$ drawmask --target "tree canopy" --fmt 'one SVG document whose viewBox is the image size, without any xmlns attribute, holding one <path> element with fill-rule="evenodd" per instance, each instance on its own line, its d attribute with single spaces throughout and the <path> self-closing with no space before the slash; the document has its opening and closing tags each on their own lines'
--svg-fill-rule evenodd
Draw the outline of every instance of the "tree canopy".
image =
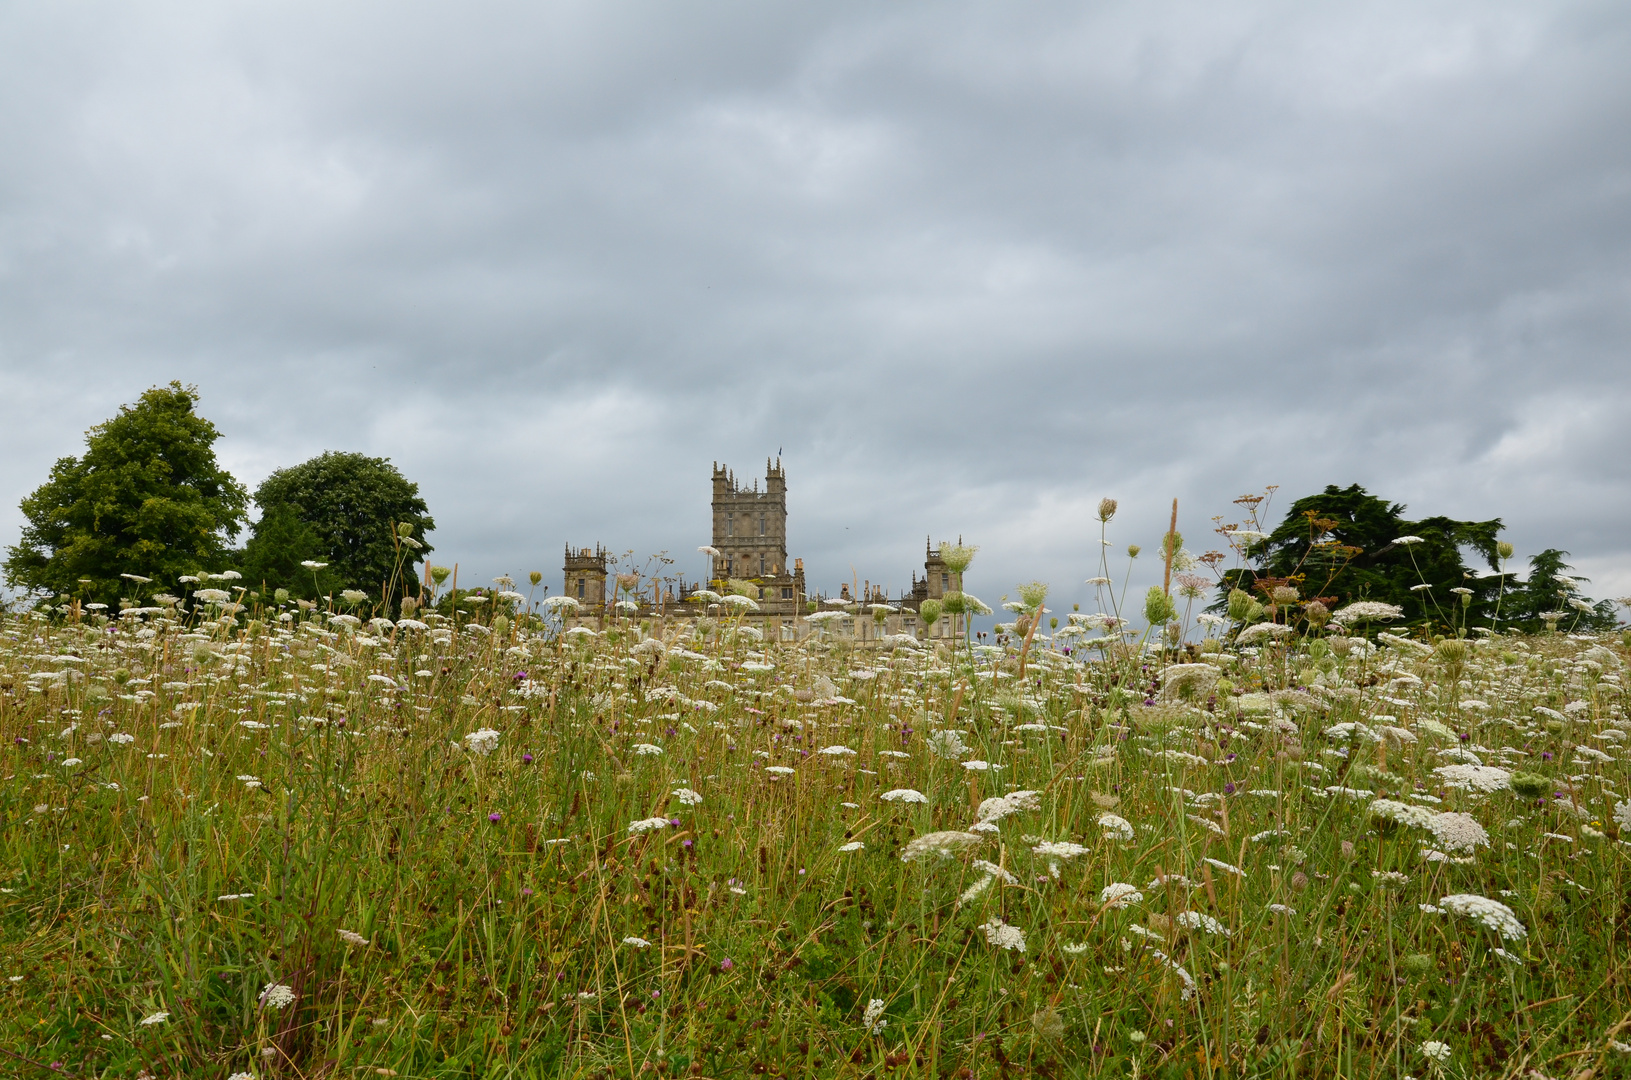
<svg viewBox="0 0 1631 1080">
<path fill-rule="evenodd" d="M 1269 536 L 1249 542 L 1247 550 L 1256 567 L 1226 573 L 1226 586 L 1261 592 L 1286 584 L 1297 589 L 1304 601 L 1319 599 L 1331 609 L 1360 599 L 1399 605 L 1408 623 L 1431 622 L 1446 628 L 1489 616 L 1501 587 L 1500 579 L 1464 565 L 1462 549 L 1474 551 L 1493 573 L 1500 570 L 1497 535 L 1503 526 L 1499 518 L 1486 521 L 1462 521 L 1440 516 L 1407 521 L 1403 504 L 1387 502 L 1355 483 L 1344 489 L 1330 484 L 1321 493 L 1296 500 L 1280 524 Z"/>
<path fill-rule="evenodd" d="M 310 594 L 314 585 L 312 571 L 299 565 L 306 560 L 326 563 L 317 588 L 356 587 L 379 599 L 383 587 L 398 595 L 416 591 L 417 564 L 431 549 L 423 535 L 435 526 L 416 484 L 406 479 L 388 459 L 330 450 L 299 465 L 275 471 L 256 489 L 255 498 L 263 513 L 245 550 L 245 576 L 256 584 L 287 587 L 298 595 Z M 405 542 L 395 530 L 405 522 L 410 528 Z"/>
<path fill-rule="evenodd" d="M 217 463 L 212 446 L 220 436 L 214 424 L 196 413 L 197 388 L 173 383 L 148 389 L 134 405 L 123 406 L 117 416 L 87 431 L 84 456 L 58 459 L 46 483 L 21 501 L 25 522 L 18 545 L 7 547 L 4 570 L 8 586 L 47 590 L 111 605 L 138 592 L 133 577 L 154 579 L 155 588 L 172 585 L 180 575 L 219 565 L 244 522 L 247 498 L 244 488 Z"/>
<path fill-rule="evenodd" d="M 1570 553 L 1557 549 L 1546 549 L 1531 558 L 1528 579 L 1522 582 L 1509 582 L 1510 588 L 1500 602 L 1500 620 L 1503 628 L 1539 632 L 1551 626 L 1571 630 L 1610 630 L 1616 626 L 1616 611 L 1612 601 L 1604 600 L 1593 604 L 1581 595 L 1579 586 L 1590 581 L 1568 572 L 1573 568 L 1564 560 Z"/>
</svg>

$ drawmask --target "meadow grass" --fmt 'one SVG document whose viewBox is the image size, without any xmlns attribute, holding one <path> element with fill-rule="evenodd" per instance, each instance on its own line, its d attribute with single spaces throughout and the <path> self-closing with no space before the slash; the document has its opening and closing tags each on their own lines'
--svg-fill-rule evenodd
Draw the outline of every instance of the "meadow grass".
<svg viewBox="0 0 1631 1080">
<path fill-rule="evenodd" d="M 73 623 L 24 613 L 0 619 L 0 818 L 5 824 L 0 906 L 0 1071 L 17 1076 L 897 1076 L 1616 1076 L 1631 1072 L 1631 813 L 1623 690 L 1625 642 L 1556 634 L 1439 645 L 1395 638 L 1273 641 L 1165 657 L 1117 639 L 1069 653 L 1064 638 L 872 651 L 819 634 L 800 644 L 767 644 L 727 623 L 614 624 L 602 631 L 334 620 L 312 611 L 288 621 L 194 620 L 146 610 Z"/>
</svg>

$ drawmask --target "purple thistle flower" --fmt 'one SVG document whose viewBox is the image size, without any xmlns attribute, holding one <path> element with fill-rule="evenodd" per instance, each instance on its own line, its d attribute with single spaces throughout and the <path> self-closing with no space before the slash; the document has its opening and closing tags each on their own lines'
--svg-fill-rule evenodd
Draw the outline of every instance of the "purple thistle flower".
<svg viewBox="0 0 1631 1080">
<path fill-rule="evenodd" d="M 501 821 L 501 813 L 496 811 L 488 814 L 488 820 L 495 823 Z"/>
<path fill-rule="evenodd" d="M 720 967 L 722 971 L 730 971 L 734 969 L 734 961 L 728 957 L 721 961 Z"/>
</svg>

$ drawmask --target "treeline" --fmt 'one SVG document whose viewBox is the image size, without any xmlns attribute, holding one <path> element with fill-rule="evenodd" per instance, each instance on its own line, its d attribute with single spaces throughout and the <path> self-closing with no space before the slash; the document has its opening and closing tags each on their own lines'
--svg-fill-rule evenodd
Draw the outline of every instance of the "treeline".
<svg viewBox="0 0 1631 1080">
<path fill-rule="evenodd" d="M 1265 616 L 1275 609 L 1285 619 L 1315 622 L 1347 605 L 1366 600 L 1399 608 L 1394 625 L 1426 627 L 1435 633 L 1466 633 L 1474 629 L 1534 632 L 1550 629 L 1602 631 L 1616 627 L 1614 601 L 1590 601 L 1580 589 L 1589 579 L 1570 574 L 1567 551 L 1550 548 L 1515 566 L 1513 545 L 1497 537 L 1504 527 L 1501 520 L 1463 521 L 1441 516 L 1407 520 L 1405 506 L 1376 497 L 1357 484 L 1344 488 L 1329 485 L 1321 493 L 1296 500 L 1271 533 L 1224 523 L 1220 527 L 1245 557 L 1246 567 L 1225 572 L 1217 611 L 1228 610 L 1231 595 L 1238 613 L 1242 592 L 1259 604 Z M 1239 499 L 1254 516 L 1260 496 Z"/>
<path fill-rule="evenodd" d="M 190 585 L 220 585 L 246 595 L 285 589 L 287 597 L 314 601 L 351 589 L 390 609 L 400 596 L 418 594 L 423 561 L 432 549 L 424 535 L 435 526 L 418 488 L 386 459 L 333 451 L 271 474 L 252 494 L 218 463 L 213 448 L 221 433 L 196 411 L 197 389 L 174 382 L 148 391 L 113 418 L 89 430 L 83 455 L 57 460 L 47 481 L 20 503 L 25 522 L 18 544 L 6 548 L 4 579 L 11 588 L 113 608 Z M 259 510 L 258 521 L 248 524 L 251 503 Z"/>
</svg>

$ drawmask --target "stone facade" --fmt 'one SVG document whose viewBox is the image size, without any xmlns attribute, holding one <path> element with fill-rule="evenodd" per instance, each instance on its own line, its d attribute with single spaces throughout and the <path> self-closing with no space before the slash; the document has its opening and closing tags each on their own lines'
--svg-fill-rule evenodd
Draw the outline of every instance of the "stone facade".
<svg viewBox="0 0 1631 1080">
<path fill-rule="evenodd" d="M 564 571 L 564 595 L 575 598 L 584 609 L 597 610 L 605 607 L 607 601 L 606 584 L 608 569 L 608 552 L 598 544 L 592 552 L 590 548 L 573 549 L 569 543 L 566 547 Z"/>
<path fill-rule="evenodd" d="M 911 590 L 891 599 L 883 588 L 868 582 L 852 596 L 850 585 L 842 585 L 837 598 L 807 593 L 803 559 L 789 559 L 787 551 L 787 479 L 779 459 L 767 460 L 764 486 L 740 484 L 731 470 L 714 462 L 712 484 L 711 580 L 705 583 L 684 583 L 659 595 L 642 589 L 639 599 L 623 604 L 615 613 L 643 620 L 720 616 L 719 606 L 691 600 L 704 589 L 723 595 L 735 584 L 750 592 L 759 608 L 742 617 L 771 640 L 797 640 L 814 631 L 804 617 L 819 610 L 842 610 L 843 617 L 827 625 L 828 635 L 872 642 L 899 633 L 922 639 L 921 603 L 961 589 L 960 575 L 948 571 L 936 546 L 926 540 L 923 578 L 913 573 Z M 568 544 L 563 572 L 564 594 L 580 602 L 579 619 L 602 621 L 614 612 L 608 586 L 610 560 L 604 547 L 574 549 Z M 956 634 L 955 621 L 948 616 L 936 623 L 928 636 L 946 638 Z"/>
</svg>

